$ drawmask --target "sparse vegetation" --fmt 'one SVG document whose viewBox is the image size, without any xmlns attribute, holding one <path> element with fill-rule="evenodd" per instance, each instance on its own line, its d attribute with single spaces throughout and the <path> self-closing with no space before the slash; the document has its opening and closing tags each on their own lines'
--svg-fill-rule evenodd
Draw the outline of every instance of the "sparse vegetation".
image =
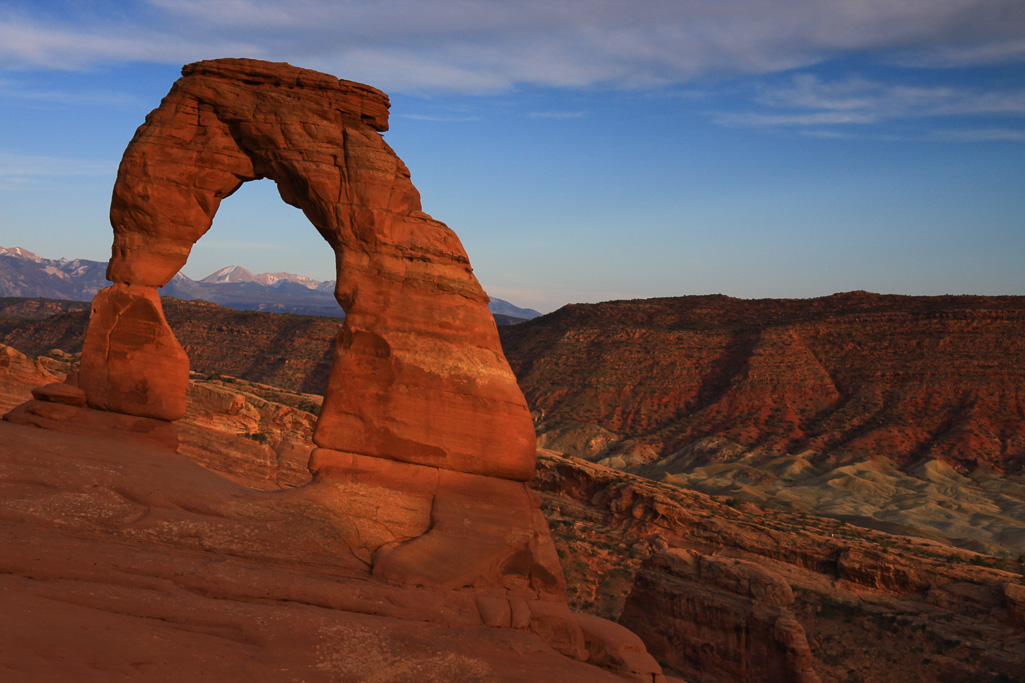
<svg viewBox="0 0 1025 683">
<path fill-rule="evenodd" d="M 242 434 L 243 437 L 249 439 L 258 443 L 262 445 L 266 445 L 269 441 L 270 438 L 268 434 L 263 432 L 254 432 L 250 433 Z"/>
</svg>

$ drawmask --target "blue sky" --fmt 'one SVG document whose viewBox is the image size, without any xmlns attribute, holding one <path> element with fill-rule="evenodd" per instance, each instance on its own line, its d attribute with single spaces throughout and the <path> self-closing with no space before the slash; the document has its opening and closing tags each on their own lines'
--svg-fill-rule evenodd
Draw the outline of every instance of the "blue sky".
<svg viewBox="0 0 1025 683">
<path fill-rule="evenodd" d="M 459 233 L 484 288 L 493 295 L 546 312 L 568 302 L 719 292 L 737 297 L 809 297 L 856 289 L 907 294 L 1025 294 L 1025 4 L 1018 0 L 592 0 L 497 2 L 470 0 L 294 1 L 288 5 L 260 0 L 150 0 L 142 2 L 0 2 L 0 246 L 21 246 L 47 257 L 107 259 L 111 237 L 107 214 L 117 162 L 137 126 L 168 90 L 184 63 L 230 55 L 284 61 L 380 87 L 392 97 L 391 129 L 384 137 L 408 164 L 427 211 Z M 225 265 L 333 278 L 331 252 L 298 211 L 280 201 L 270 180 L 249 183 L 223 203 L 211 230 L 197 245 L 184 272 L 197 279 Z"/>
</svg>

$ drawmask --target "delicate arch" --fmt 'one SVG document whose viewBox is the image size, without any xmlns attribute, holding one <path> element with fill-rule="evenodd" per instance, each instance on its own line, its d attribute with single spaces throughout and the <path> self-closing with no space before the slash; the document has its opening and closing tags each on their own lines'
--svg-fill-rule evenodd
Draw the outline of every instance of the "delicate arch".
<svg viewBox="0 0 1025 683">
<path fill-rule="evenodd" d="M 487 301 L 458 239 L 448 227 L 424 213 L 406 167 L 379 135 L 387 128 L 388 96 L 370 87 L 283 64 L 233 59 L 192 63 L 133 137 L 121 162 L 110 208 L 114 239 L 107 277 L 115 284 L 97 295 L 86 339 L 79 382 L 93 408 L 173 421 L 183 416 L 189 361 L 166 324 L 156 291 L 184 266 L 193 244 L 208 230 L 221 200 L 250 179 L 273 178 L 284 201 L 301 209 L 334 250 L 337 270 L 336 297 L 347 314 L 336 343 L 334 362 L 314 440 L 320 448 L 311 467 L 324 472 L 353 453 L 517 480 L 531 478 L 535 459 L 534 431 L 527 406 L 504 357 Z"/>
</svg>

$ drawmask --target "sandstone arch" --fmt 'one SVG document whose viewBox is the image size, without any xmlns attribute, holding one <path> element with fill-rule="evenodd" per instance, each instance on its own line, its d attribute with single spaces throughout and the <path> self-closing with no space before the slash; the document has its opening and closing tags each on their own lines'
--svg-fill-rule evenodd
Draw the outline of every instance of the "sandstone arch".
<svg viewBox="0 0 1025 683">
<path fill-rule="evenodd" d="M 300 603 L 446 626 L 446 637 L 481 637 L 481 627 L 534 632 L 535 644 L 515 634 L 517 656 L 549 646 L 580 661 L 589 658 L 631 680 L 660 680 L 659 668 L 631 634 L 613 624 L 570 612 L 563 572 L 538 499 L 527 486 L 535 461 L 534 432 L 527 407 L 499 345 L 496 327 L 458 239 L 447 227 L 423 213 L 407 169 L 379 135 L 387 126 L 387 96 L 371 88 L 285 65 L 240 59 L 193 63 L 132 139 L 120 167 L 110 210 L 115 237 L 107 276 L 114 284 L 95 297 L 78 377 L 33 390 L 33 398 L 4 416 L 5 421 L 87 435 L 86 457 L 70 462 L 80 479 L 56 475 L 55 489 L 77 480 L 100 504 L 87 534 L 114 538 L 119 549 L 130 539 L 187 551 L 185 565 L 166 551 L 143 563 L 164 572 L 167 585 L 210 568 L 203 556 L 247 558 L 245 571 L 215 572 L 214 591 L 237 581 L 256 585 L 251 599 Z M 338 274 L 337 298 L 346 310 L 310 462 L 315 480 L 306 486 L 270 493 L 239 487 L 166 450 L 178 441 L 172 423 L 184 413 L 189 360 L 166 323 L 157 292 L 184 264 L 194 243 L 208 230 L 220 201 L 247 180 L 273 178 L 284 200 L 302 209 L 335 252 Z M 284 587 L 256 579 L 249 558 L 287 567 Z M 105 505 L 113 497 L 135 506 L 123 523 L 112 523 Z M 66 438 L 47 442 L 54 448 L 77 448 L 79 443 Z M 320 583 L 305 593 L 305 573 L 312 568 Z M 58 516 L 78 518 L 57 495 Z M 317 650 L 339 632 L 319 630 Z M 114 576 L 125 572 L 118 558 Z M 587 681 L 605 677 L 593 670 Z"/>
<path fill-rule="evenodd" d="M 337 338 L 333 368 L 314 439 L 318 447 L 310 467 L 323 472 L 350 462 L 354 454 L 522 481 L 532 477 L 536 444 L 528 408 L 501 350 L 494 322 L 460 241 L 448 227 L 424 213 L 406 167 L 380 136 L 388 127 L 388 97 L 374 88 L 287 65 L 237 59 L 192 63 L 136 133 L 124 154 L 113 193 L 111 212 L 114 240 L 107 278 L 115 284 L 95 297 L 79 381 L 91 408 L 162 420 L 178 420 L 184 413 L 189 361 L 164 320 L 157 292 L 185 263 L 193 244 L 208 230 L 221 200 L 250 179 L 273 178 L 284 201 L 301 209 L 335 252 L 338 285 L 334 294 L 348 315 Z"/>
</svg>

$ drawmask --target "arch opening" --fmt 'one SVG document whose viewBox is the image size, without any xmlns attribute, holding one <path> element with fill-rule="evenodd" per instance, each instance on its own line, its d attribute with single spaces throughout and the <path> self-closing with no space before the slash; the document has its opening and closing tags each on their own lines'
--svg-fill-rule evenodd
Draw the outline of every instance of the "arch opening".
<svg viewBox="0 0 1025 683">
<path fill-rule="evenodd" d="M 281 200 L 275 181 L 266 178 L 243 182 L 236 191 L 222 200 L 212 220 L 211 228 L 194 244 L 186 264 L 180 272 L 193 280 L 202 280 L 222 268 L 235 265 L 243 267 L 254 275 L 283 272 L 306 277 L 319 282 L 333 281 L 335 266 L 333 252 L 325 248 L 325 240 L 300 209 Z"/>
<path fill-rule="evenodd" d="M 282 201 L 272 179 L 242 182 L 240 188 L 220 202 L 208 232 L 195 243 L 185 267 L 159 292 L 168 324 L 188 355 L 190 371 L 185 417 L 178 425 L 179 452 L 201 465 L 245 485 L 260 489 L 291 488 L 310 482 L 307 464 L 313 448 L 312 436 L 330 371 L 337 320 L 345 315 L 333 295 L 333 280 L 318 290 L 321 279 L 303 278 L 311 272 L 328 273 L 334 264 L 320 234 L 315 231 L 301 211 Z M 216 330 L 217 343 L 211 343 L 210 330 Z M 335 322 L 310 316 L 335 316 Z M 281 317 L 272 313 L 298 313 Z"/>
</svg>

